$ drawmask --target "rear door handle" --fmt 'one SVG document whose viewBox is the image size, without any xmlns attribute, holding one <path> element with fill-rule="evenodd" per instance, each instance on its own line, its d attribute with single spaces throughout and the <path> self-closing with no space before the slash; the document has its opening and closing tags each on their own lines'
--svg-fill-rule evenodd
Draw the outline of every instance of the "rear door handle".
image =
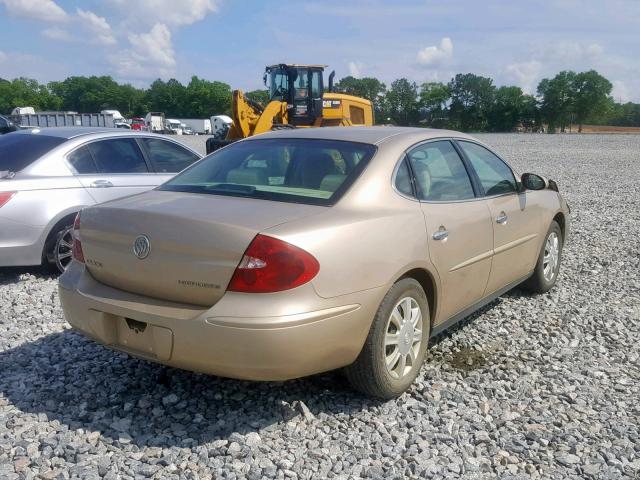
<svg viewBox="0 0 640 480">
<path fill-rule="evenodd" d="M 91 187 L 96 188 L 104 188 L 113 187 L 113 183 L 107 180 L 96 180 L 90 184 Z"/>
<path fill-rule="evenodd" d="M 508 219 L 508 217 L 505 212 L 501 212 L 496 218 L 496 223 L 501 224 L 506 224 Z"/>
<path fill-rule="evenodd" d="M 445 228 L 441 226 L 439 230 L 435 232 L 432 236 L 433 239 L 437 241 L 446 239 L 448 237 L 449 233 Z"/>
</svg>

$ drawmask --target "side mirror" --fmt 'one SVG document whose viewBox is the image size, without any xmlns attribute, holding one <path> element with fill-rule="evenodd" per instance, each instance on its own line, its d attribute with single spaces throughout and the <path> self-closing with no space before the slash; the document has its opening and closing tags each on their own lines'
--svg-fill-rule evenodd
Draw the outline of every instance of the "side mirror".
<svg viewBox="0 0 640 480">
<path fill-rule="evenodd" d="M 521 182 L 524 188 L 530 190 L 542 190 L 549 187 L 548 181 L 539 175 L 532 173 L 525 173 L 521 175 Z"/>
</svg>

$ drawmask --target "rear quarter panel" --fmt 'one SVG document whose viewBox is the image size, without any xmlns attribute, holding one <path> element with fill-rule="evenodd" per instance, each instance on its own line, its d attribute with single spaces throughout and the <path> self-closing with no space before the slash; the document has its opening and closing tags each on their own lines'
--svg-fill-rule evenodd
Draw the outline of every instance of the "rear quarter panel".
<svg viewBox="0 0 640 480">
<path fill-rule="evenodd" d="M 320 272 L 312 282 L 319 295 L 326 298 L 338 296 L 391 284 L 404 268 L 408 270 L 419 265 L 424 268 L 429 266 L 424 219 L 418 203 L 407 201 L 405 208 L 389 208 L 373 211 L 336 209 L 317 216 L 272 228 L 264 232 L 299 246 L 314 255 L 320 265 Z"/>
</svg>

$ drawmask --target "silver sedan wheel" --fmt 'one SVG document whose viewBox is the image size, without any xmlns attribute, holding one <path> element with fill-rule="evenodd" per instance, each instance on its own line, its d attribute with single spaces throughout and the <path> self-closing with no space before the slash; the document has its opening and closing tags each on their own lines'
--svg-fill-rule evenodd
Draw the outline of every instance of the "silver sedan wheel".
<svg viewBox="0 0 640 480">
<path fill-rule="evenodd" d="M 64 272 L 70 263 L 72 259 L 73 227 L 68 227 L 63 230 L 59 236 L 55 246 L 54 255 L 56 265 L 60 272 Z"/>
<path fill-rule="evenodd" d="M 387 322 L 385 339 L 384 343 L 385 349 L 385 361 L 387 370 L 393 378 L 400 379 L 410 373 L 417 360 L 422 342 L 423 322 L 421 309 L 415 299 L 411 297 L 404 297 L 395 305 Z"/>
<path fill-rule="evenodd" d="M 555 232 L 551 232 L 547 238 L 545 246 L 543 261 L 543 274 L 546 281 L 548 282 L 552 281 L 557 272 L 557 269 L 559 261 L 559 240 L 558 236 Z"/>
</svg>

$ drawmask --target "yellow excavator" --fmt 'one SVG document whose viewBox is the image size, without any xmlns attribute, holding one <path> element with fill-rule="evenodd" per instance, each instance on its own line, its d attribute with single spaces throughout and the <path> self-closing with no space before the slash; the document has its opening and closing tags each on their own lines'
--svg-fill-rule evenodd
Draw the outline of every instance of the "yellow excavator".
<svg viewBox="0 0 640 480">
<path fill-rule="evenodd" d="M 246 97 L 241 90 L 233 90 L 231 124 L 224 138 L 212 138 L 207 141 L 207 154 L 233 141 L 273 130 L 315 127 L 340 126 L 373 125 L 374 120 L 372 103 L 366 99 L 349 95 L 333 92 L 333 80 L 335 72 L 330 73 L 328 81 L 328 91 L 324 92 L 323 73 L 326 65 L 278 64 L 265 67 L 264 82 L 269 92 L 269 103 L 265 106 Z"/>
</svg>

